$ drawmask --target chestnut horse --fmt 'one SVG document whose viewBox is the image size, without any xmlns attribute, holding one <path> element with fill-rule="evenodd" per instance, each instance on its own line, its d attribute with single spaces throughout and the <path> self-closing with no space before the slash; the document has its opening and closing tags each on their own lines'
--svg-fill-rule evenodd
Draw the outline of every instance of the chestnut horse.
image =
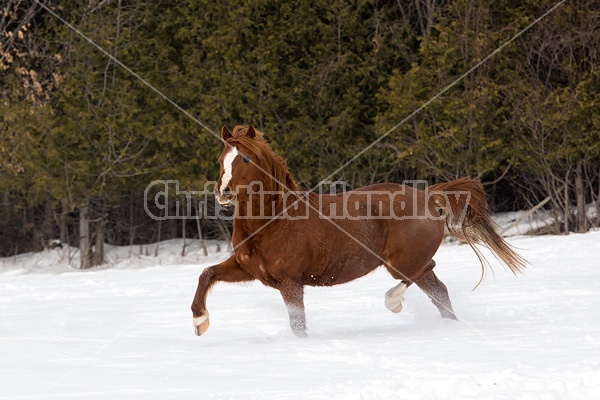
<svg viewBox="0 0 600 400">
<path fill-rule="evenodd" d="M 207 293 L 216 282 L 244 282 L 256 280 L 280 291 L 288 310 L 292 332 L 298 336 L 307 336 L 304 303 L 304 286 L 327 286 L 345 283 L 363 276 L 383 265 L 399 283 L 385 293 L 385 306 L 393 312 L 401 312 L 404 292 L 413 282 L 426 293 L 444 318 L 456 319 L 446 287 L 435 275 L 433 257 L 441 243 L 446 225 L 450 234 L 470 244 L 479 256 L 482 266 L 482 279 L 485 268 L 485 260 L 474 244 L 486 246 L 515 273 L 524 268 L 526 262 L 512 250 L 496 231 L 487 209 L 485 194 L 481 182 L 463 179 L 431 186 L 424 190 L 391 183 L 378 184 L 339 194 L 319 194 L 301 191 L 288 170 L 285 160 L 274 152 L 263 138 L 263 134 L 252 127 L 236 126 L 232 132 L 223 126 L 221 134 L 225 147 L 220 157 L 220 175 L 214 194 L 221 205 L 235 205 L 232 242 L 234 246 L 234 253 L 223 262 L 207 268 L 202 272 L 191 308 L 196 335 L 202 335 L 209 327 L 209 314 L 206 307 Z"/>
</svg>

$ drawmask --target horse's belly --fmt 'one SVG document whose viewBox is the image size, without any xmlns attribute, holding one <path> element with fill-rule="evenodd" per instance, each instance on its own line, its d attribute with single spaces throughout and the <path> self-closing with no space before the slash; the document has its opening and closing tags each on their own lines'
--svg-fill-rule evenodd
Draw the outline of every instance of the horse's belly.
<svg viewBox="0 0 600 400">
<path fill-rule="evenodd" d="M 329 286 L 346 283 L 354 280 L 366 275 L 382 264 L 376 257 L 372 257 L 361 255 L 354 260 L 350 259 L 334 261 L 315 271 L 307 271 L 304 275 L 304 284 L 312 286 Z"/>
</svg>

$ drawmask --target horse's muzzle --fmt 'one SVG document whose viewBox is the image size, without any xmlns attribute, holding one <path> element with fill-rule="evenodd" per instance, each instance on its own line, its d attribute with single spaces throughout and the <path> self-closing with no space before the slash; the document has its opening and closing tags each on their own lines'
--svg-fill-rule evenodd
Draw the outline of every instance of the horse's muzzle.
<svg viewBox="0 0 600 400">
<path fill-rule="evenodd" d="M 227 189 L 222 195 L 215 187 L 214 194 L 214 195 L 216 199 L 219 204 L 225 207 L 228 207 L 232 205 L 235 199 L 235 196 L 228 187 Z"/>
</svg>

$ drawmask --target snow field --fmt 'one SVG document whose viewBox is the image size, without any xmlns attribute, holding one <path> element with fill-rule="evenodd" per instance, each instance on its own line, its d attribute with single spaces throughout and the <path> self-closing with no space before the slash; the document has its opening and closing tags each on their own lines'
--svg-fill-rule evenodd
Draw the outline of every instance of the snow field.
<svg viewBox="0 0 600 400">
<path fill-rule="evenodd" d="M 444 244 L 436 256 L 436 273 L 448 287 L 459 322 L 443 320 L 427 297 L 414 286 L 407 289 L 403 311 L 396 316 L 384 307 L 384 293 L 397 283 L 382 269 L 351 283 L 330 288 L 306 288 L 306 298 L 309 338 L 295 338 L 289 329 L 287 313 L 278 292 L 258 284 L 218 284 L 207 299 L 212 325 L 203 337 L 194 336 L 189 308 L 201 269 L 228 256 L 225 251 L 202 258 L 193 245 L 187 258 L 180 258 L 180 241 L 161 243 L 161 257 L 127 255 L 130 249 L 109 248 L 113 267 L 80 272 L 66 265 L 63 250 L 21 256 L 0 262 L 0 399 L 343 399 L 600 399 L 600 288 L 598 266 L 600 255 L 600 231 L 580 235 L 512 238 L 511 242 L 531 264 L 523 276 L 515 277 L 489 256 L 494 269 L 474 292 L 481 270 L 476 256 L 467 245 Z"/>
</svg>

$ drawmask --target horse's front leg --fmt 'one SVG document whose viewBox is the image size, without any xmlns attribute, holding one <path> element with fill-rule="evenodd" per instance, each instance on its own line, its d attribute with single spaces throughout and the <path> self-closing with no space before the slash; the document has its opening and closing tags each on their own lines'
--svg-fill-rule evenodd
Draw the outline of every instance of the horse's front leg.
<svg viewBox="0 0 600 400">
<path fill-rule="evenodd" d="M 199 277 L 199 282 L 191 308 L 193 315 L 193 324 L 195 328 L 195 334 L 198 336 L 202 335 L 209 327 L 209 314 L 206 308 L 206 298 L 209 291 L 214 284 L 219 281 L 230 282 L 241 282 L 254 280 L 254 277 L 242 270 L 236 260 L 234 254 L 231 257 L 217 265 L 206 268 Z"/>
<path fill-rule="evenodd" d="M 279 289 L 288 311 L 290 321 L 290 325 L 294 334 L 299 337 L 307 337 L 306 328 L 306 321 L 303 297 L 304 299 L 304 288 L 302 284 L 285 280 L 281 285 Z"/>
</svg>

